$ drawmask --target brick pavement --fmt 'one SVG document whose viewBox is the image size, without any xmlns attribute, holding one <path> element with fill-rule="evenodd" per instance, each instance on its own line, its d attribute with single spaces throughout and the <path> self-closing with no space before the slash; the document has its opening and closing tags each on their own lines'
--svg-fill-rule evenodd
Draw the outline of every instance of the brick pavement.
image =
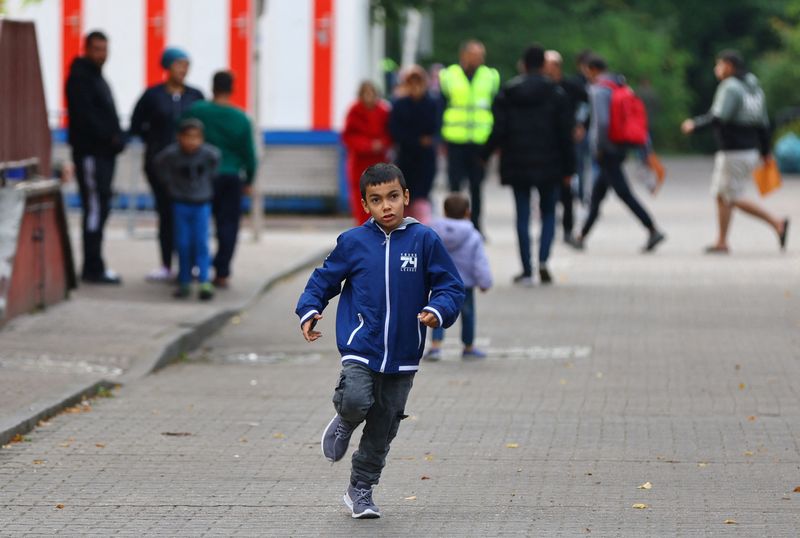
<svg viewBox="0 0 800 538">
<path fill-rule="evenodd" d="M 30 440 L 0 451 L 0 535 L 89 534 L 219 536 L 674 536 L 797 536 L 800 495 L 800 399 L 794 382 L 800 372 L 799 242 L 791 237 L 789 254 L 779 255 L 773 237 L 760 224 L 738 217 L 733 230 L 734 254 L 726 259 L 698 254 L 713 232 L 711 205 L 705 196 L 707 160 L 670 162 L 677 174 L 659 199 L 648 202 L 670 239 L 656 255 L 637 254 L 644 235 L 616 201 L 609 200 L 586 253 L 578 254 L 557 246 L 551 266 L 559 281 L 553 288 L 517 289 L 507 284 L 517 265 L 509 213 L 510 193 L 489 187 L 489 248 L 498 288 L 478 298 L 479 338 L 492 353 L 488 361 L 464 363 L 454 356 L 424 367 L 417 376 L 407 411 L 376 497 L 386 516 L 376 521 L 351 521 L 339 503 L 348 474 L 347 461 L 332 466 L 319 455 L 319 433 L 333 412 L 329 397 L 339 369 L 333 345 L 332 309 L 320 325 L 327 334 L 313 346 L 302 341 L 291 311 L 303 278 L 293 278 L 276 288 L 188 359 L 117 391 L 115 398 L 95 400 L 90 412 L 60 416 L 28 435 Z M 791 213 L 799 221 L 800 183 L 791 184 L 768 205 Z M 448 350 L 457 351 L 458 328 L 448 332 Z"/>
</svg>

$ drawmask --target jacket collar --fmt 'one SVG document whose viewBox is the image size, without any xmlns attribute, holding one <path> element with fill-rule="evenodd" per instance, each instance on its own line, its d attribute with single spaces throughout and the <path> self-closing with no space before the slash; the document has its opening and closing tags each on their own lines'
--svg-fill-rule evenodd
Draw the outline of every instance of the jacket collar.
<svg viewBox="0 0 800 538">
<path fill-rule="evenodd" d="M 408 226 L 421 223 L 417 219 L 410 217 L 404 217 L 403 221 L 400 226 L 399 226 L 387 234 L 374 219 L 373 217 L 370 217 L 364 225 L 369 227 L 387 236 L 397 231 L 401 230 L 405 230 Z"/>
</svg>

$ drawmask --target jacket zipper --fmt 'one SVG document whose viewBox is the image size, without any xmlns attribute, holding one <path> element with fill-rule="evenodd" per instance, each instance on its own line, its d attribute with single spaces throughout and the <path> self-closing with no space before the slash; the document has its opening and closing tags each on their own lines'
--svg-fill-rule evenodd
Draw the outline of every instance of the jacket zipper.
<svg viewBox="0 0 800 538">
<path fill-rule="evenodd" d="M 385 284 L 386 306 L 386 311 L 384 331 L 384 357 L 379 372 L 384 373 L 388 358 L 388 341 L 390 317 L 390 298 L 389 275 L 390 249 L 390 241 L 391 231 L 389 234 L 385 234 Z"/>
<path fill-rule="evenodd" d="M 360 323 L 359 324 L 352 332 L 347 342 L 348 347 L 352 342 L 358 331 L 363 327 L 364 323 L 364 319 L 361 313 L 358 313 L 357 315 Z"/>
</svg>

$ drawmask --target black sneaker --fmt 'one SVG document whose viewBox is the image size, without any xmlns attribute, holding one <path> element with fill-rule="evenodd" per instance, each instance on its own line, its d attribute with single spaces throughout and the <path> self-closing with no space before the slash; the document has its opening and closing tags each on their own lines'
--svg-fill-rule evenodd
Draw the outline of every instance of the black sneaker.
<svg viewBox="0 0 800 538">
<path fill-rule="evenodd" d="M 173 297 L 178 299 L 182 299 L 187 298 L 191 295 L 190 285 L 181 284 L 183 285 L 179 285 L 173 293 Z"/>
<path fill-rule="evenodd" d="M 362 519 L 377 518 L 381 517 L 380 509 L 374 503 L 372 499 L 372 487 L 368 484 L 359 481 L 356 485 L 349 485 L 348 489 L 343 497 L 343 501 L 351 511 L 352 518 Z"/>
<path fill-rule="evenodd" d="M 321 442 L 322 453 L 331 463 L 341 460 L 344 456 L 348 447 L 351 435 L 354 429 L 337 414 L 329 423 L 323 432 Z"/>
<path fill-rule="evenodd" d="M 657 245 L 666 239 L 665 235 L 659 231 L 655 230 L 656 231 L 651 232 L 647 242 L 644 248 L 643 247 L 643 252 L 651 252 L 655 249 Z"/>
<path fill-rule="evenodd" d="M 552 277 L 547 268 L 542 267 L 539 270 L 540 283 L 545 285 L 553 283 L 552 282 Z"/>
<path fill-rule="evenodd" d="M 122 281 L 120 276 L 112 270 L 106 270 L 104 273 L 96 275 L 88 274 L 82 274 L 82 281 L 89 284 L 112 285 L 121 285 Z"/>
</svg>

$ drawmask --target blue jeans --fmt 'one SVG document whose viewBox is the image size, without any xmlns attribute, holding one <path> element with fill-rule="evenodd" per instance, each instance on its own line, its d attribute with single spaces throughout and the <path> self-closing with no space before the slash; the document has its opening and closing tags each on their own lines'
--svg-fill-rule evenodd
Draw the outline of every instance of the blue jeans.
<svg viewBox="0 0 800 538">
<path fill-rule="evenodd" d="M 211 203 L 192 203 L 174 202 L 173 207 L 175 246 L 178 254 L 179 264 L 178 282 L 182 285 L 190 285 L 192 278 L 192 269 L 196 266 L 199 272 L 199 282 L 204 283 L 209 282 L 209 270 L 210 260 L 208 243 L 209 233 L 209 221 L 211 214 Z"/>
<path fill-rule="evenodd" d="M 524 274 L 529 277 L 532 273 L 530 235 L 529 229 L 531 208 L 530 203 L 531 189 L 536 188 L 539 192 L 539 203 L 542 227 L 539 248 L 539 260 L 540 266 L 545 265 L 549 257 L 555 231 L 555 211 L 558 194 L 557 183 L 548 183 L 534 186 L 514 186 L 514 194 L 517 219 L 516 223 L 520 256 Z"/>
<path fill-rule="evenodd" d="M 465 290 L 465 298 L 460 311 L 462 330 L 461 335 L 462 343 L 466 346 L 471 346 L 474 341 L 476 319 L 474 301 L 474 288 L 468 286 Z M 435 341 L 442 341 L 444 338 L 445 330 L 441 327 L 437 327 L 432 330 L 432 339 Z"/>
</svg>

